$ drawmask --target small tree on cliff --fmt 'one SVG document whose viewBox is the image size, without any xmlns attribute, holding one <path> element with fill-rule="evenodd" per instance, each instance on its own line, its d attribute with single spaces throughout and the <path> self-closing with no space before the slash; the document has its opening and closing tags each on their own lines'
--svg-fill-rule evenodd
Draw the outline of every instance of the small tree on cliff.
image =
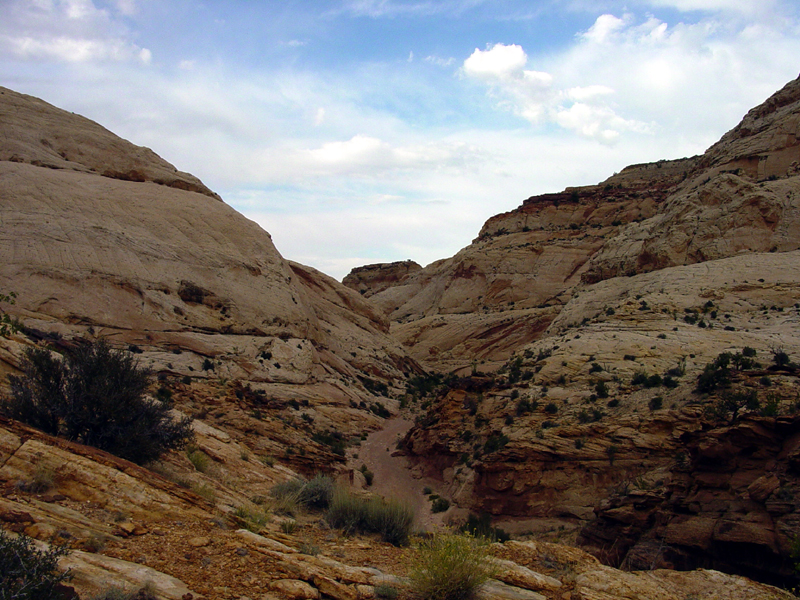
<svg viewBox="0 0 800 600">
<path fill-rule="evenodd" d="M 10 316 L 0 308 L 0 337 L 7 337 L 17 331 L 20 326 L 18 320 Z M 16 293 L 12 291 L 8 294 L 0 293 L 0 303 L 5 303 L 11 305 L 15 304 L 16 300 Z"/>
<path fill-rule="evenodd" d="M 21 364 L 22 376 L 9 376 L 12 396 L 0 406 L 0 412 L 49 433 L 95 447 L 140 464 L 155 460 L 167 450 L 182 448 L 193 436 L 190 418 L 175 420 L 169 414 L 170 407 L 166 403 L 146 397 L 151 375 L 148 370 L 140 367 L 131 353 L 112 349 L 106 341 L 83 345 L 62 359 L 44 348 L 27 349 Z"/>
</svg>

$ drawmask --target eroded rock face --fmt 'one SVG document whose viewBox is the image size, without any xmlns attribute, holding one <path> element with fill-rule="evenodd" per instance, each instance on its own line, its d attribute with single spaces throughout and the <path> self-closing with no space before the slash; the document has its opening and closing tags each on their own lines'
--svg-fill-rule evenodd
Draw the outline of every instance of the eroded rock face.
<svg viewBox="0 0 800 600">
<path fill-rule="evenodd" d="M 0 87 L 0 119 L 2 123 L 3 141 L 0 147 L 0 161 L 29 164 L 53 169 L 92 173 L 119 180 L 154 183 L 183 190 L 197 192 L 219 200 L 218 196 L 210 190 L 196 177 L 179 171 L 148 148 L 138 147 L 120 138 L 96 123 L 79 115 L 61 110 L 37 98 Z"/>
<path fill-rule="evenodd" d="M 795 80 L 747 115 L 742 122 L 700 157 L 630 166 L 601 184 L 530 198 L 515 210 L 489 218 L 476 240 L 453 257 L 439 261 L 371 297 L 393 320 L 393 333 L 409 348 L 414 357 L 432 368 L 448 372 L 477 364 L 490 371 L 524 344 L 541 338 L 547 326 L 576 291 L 602 280 L 720 259 L 751 252 L 786 252 L 800 248 L 800 144 L 796 135 L 800 118 L 800 80 Z"/>
<path fill-rule="evenodd" d="M 314 269 L 287 262 L 275 248 L 269 234 L 221 201 L 194 177 L 179 172 L 151 151 L 132 145 L 85 118 L 62 111 L 39 100 L 3 89 L 0 94 L 0 243 L 0 290 L 17 293 L 17 303 L 8 310 L 24 322 L 23 336 L 0 342 L 2 371 L 14 372 L 26 343 L 43 339 L 67 349 L 78 338 L 106 337 L 115 345 L 139 353 L 142 365 L 153 368 L 176 385 L 179 379 L 207 380 L 224 378 L 258 386 L 281 406 L 306 404 L 308 420 L 319 416 L 316 427 L 330 426 L 342 435 L 356 434 L 379 423 L 368 409 L 379 386 L 400 385 L 406 374 L 420 369 L 388 334 L 387 318 L 356 293 Z M 330 405 L 346 408 L 349 413 L 327 409 Z"/>
<path fill-rule="evenodd" d="M 369 297 L 390 287 L 401 284 L 411 275 L 423 267 L 411 260 L 376 264 L 354 268 L 341 282 L 346 286 L 357 291 L 365 297 Z"/>
<path fill-rule="evenodd" d="M 611 564 L 645 569 L 651 565 L 690 568 L 707 566 L 786 583 L 794 575 L 787 557 L 800 511 L 792 499 L 798 486 L 794 457 L 798 417 L 761 417 L 759 411 L 775 398 L 774 415 L 796 415 L 797 372 L 770 368 L 772 348 L 782 347 L 793 357 L 800 356 L 800 251 L 783 253 L 750 254 L 605 281 L 586 288 L 570 300 L 542 338 L 515 355 L 496 376 L 454 381 L 435 398 L 405 439 L 405 448 L 423 475 L 439 479 L 459 508 L 492 514 L 504 528 L 517 532 L 581 532 L 580 542 Z M 761 365 L 733 375 L 732 386 L 709 396 L 695 392 L 698 374 L 722 352 L 742 352 L 744 347 L 753 348 Z M 726 393 L 754 391 L 762 407 L 720 417 L 709 412 Z"/>
</svg>

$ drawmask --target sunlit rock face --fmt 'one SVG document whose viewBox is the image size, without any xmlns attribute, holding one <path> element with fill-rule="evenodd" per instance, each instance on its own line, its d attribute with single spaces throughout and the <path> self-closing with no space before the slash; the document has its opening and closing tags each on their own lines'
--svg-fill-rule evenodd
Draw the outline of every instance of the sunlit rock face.
<svg viewBox="0 0 800 600">
<path fill-rule="evenodd" d="M 8 309 L 23 321 L 29 340 L 49 339 L 67 347 L 77 338 L 107 337 L 115 345 L 140 352 L 140 361 L 169 377 L 199 380 L 233 379 L 250 383 L 286 407 L 288 400 L 304 401 L 315 428 L 358 433 L 381 422 L 367 407 L 375 402 L 374 385 L 401 385 L 405 375 L 419 368 L 389 335 L 388 319 L 358 294 L 316 270 L 284 260 L 268 233 L 227 205 L 194 176 L 180 172 L 149 149 L 133 145 L 87 119 L 59 109 L 37 99 L 2 88 L 0 98 L 0 291 L 17 293 L 17 303 Z M 4 373 L 17 367 L 20 351 L 12 348 L 1 355 Z"/>
</svg>

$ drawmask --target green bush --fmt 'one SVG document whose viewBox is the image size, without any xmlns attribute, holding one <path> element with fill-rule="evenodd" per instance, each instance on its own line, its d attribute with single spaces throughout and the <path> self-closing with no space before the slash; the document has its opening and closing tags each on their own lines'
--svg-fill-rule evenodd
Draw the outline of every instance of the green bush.
<svg viewBox="0 0 800 600">
<path fill-rule="evenodd" d="M 68 550 L 63 546 L 52 547 L 45 551 L 38 550 L 31 539 L 23 534 L 12 539 L 4 529 L 0 528 L 0 600 L 50 600 L 57 597 L 60 584 L 72 578 L 69 572 L 59 572 L 57 567 L 59 558 L 67 554 Z"/>
<path fill-rule="evenodd" d="M 466 535 L 452 535 L 444 534 L 437 536 L 423 544 L 419 549 L 411 566 L 409 576 L 411 588 L 416 596 L 429 600 L 465 600 L 474 597 L 479 588 L 495 574 L 496 570 L 488 555 L 488 545 L 485 540 L 479 539 Z"/>
<path fill-rule="evenodd" d="M 315 477 L 303 485 L 300 491 L 300 501 L 305 507 L 316 509 L 324 509 L 328 507 L 333 497 L 335 489 L 335 484 L 332 478 L 326 475 L 318 474 Z"/>
<path fill-rule="evenodd" d="M 344 490 L 336 489 L 327 512 L 326 519 L 331 526 L 342 529 L 349 534 L 360 532 L 365 533 L 379 533 L 383 540 L 396 546 L 407 545 L 414 519 L 414 512 L 409 506 L 394 500 L 386 501 L 379 498 L 373 498 L 367 499 L 355 496 Z"/>
<path fill-rule="evenodd" d="M 438 513 L 447 511 L 450 507 L 450 503 L 447 499 L 439 497 L 435 499 L 432 503 L 431 508 L 431 513 Z"/>
<path fill-rule="evenodd" d="M 484 538 L 491 542 L 504 542 L 510 540 L 510 534 L 504 530 L 498 527 L 491 526 L 491 516 L 487 513 L 482 513 L 480 516 L 470 513 L 466 521 L 459 529 L 460 533 L 465 533 L 471 536 Z"/>
<path fill-rule="evenodd" d="M 20 329 L 21 325 L 18 319 L 12 317 L 2 310 L 0 310 L 0 337 L 8 337 Z M 12 305 L 16 303 L 16 293 L 12 291 L 8 294 L 0 293 L 0 302 L 3 302 Z"/>
<path fill-rule="evenodd" d="M 193 437 L 190 418 L 173 420 L 168 404 L 145 397 L 150 381 L 150 372 L 138 366 L 136 359 L 129 353 L 112 349 L 106 341 L 84 344 L 60 360 L 44 348 L 27 349 L 21 363 L 22 376 L 9 376 L 11 395 L 0 407 L 0 412 L 49 433 L 101 449 L 120 457 L 141 464 L 157 460 L 165 451 L 183 448 Z"/>
</svg>

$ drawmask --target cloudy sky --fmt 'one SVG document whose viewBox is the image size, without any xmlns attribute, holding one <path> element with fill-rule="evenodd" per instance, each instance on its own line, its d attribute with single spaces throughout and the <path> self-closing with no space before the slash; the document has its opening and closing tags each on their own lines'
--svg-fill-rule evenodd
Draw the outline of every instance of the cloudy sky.
<svg viewBox="0 0 800 600">
<path fill-rule="evenodd" d="M 0 84 L 87 116 L 132 142 L 150 147 L 179 168 L 197 175 L 229 203 L 269 231 L 282 254 L 341 279 L 353 266 L 411 258 L 423 264 L 451 255 L 469 243 L 489 216 L 512 209 L 531 195 L 599 182 L 629 164 L 702 153 L 749 110 L 800 73 L 800 4 L 795 0 L 395 0 L 236 1 L 200 0 L 0 0 Z"/>
</svg>

